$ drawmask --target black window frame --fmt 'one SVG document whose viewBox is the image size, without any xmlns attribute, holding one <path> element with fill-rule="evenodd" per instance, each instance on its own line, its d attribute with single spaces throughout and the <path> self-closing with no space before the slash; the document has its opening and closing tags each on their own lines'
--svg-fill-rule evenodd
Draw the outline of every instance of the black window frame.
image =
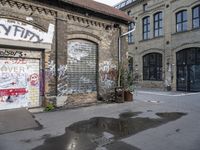
<svg viewBox="0 0 200 150">
<path fill-rule="evenodd" d="M 143 56 L 143 80 L 156 81 L 162 81 L 162 58 L 163 60 L 162 54 L 158 53 L 149 53 Z M 153 63 L 151 59 L 150 59 L 154 54 L 155 60 Z M 147 74 L 144 73 L 148 72 L 147 73 Z M 153 75 L 153 79 L 152 77 Z M 151 71 L 152 70 L 154 71 Z"/>
<path fill-rule="evenodd" d="M 200 28 L 200 5 L 198 5 L 192 8 L 192 27 L 193 29 L 198 28 Z M 194 17 L 194 10 L 197 9 L 198 7 L 198 17 Z M 199 21 L 199 24 L 196 28 L 194 25 L 194 21 L 197 20 Z"/>
<path fill-rule="evenodd" d="M 146 16 L 145 18 L 144 16 L 142 23 L 143 21 L 143 40 L 146 40 L 150 38 L 150 16 Z M 147 21 L 146 22 L 146 20 L 147 20 Z M 146 30 L 145 31 L 145 29 L 146 29 Z"/>
<path fill-rule="evenodd" d="M 188 25 L 188 17 L 187 10 L 182 10 L 176 13 L 176 32 L 182 32 L 187 31 Z M 184 20 L 184 14 L 186 11 L 186 20 Z M 179 31 L 178 29 L 178 25 L 181 25 L 181 29 Z M 186 22 L 186 29 L 184 29 L 184 25 Z M 178 17 L 180 13 L 181 17 L 180 20 Z M 178 21 L 179 19 L 180 21 L 181 22 Z"/>
<path fill-rule="evenodd" d="M 154 37 L 164 36 L 163 35 L 163 12 L 158 12 L 154 14 Z M 158 16 L 158 18 L 156 21 L 156 16 Z M 158 34 L 159 35 L 156 35 L 156 31 Z M 157 23 L 157 28 L 156 26 Z"/>
<path fill-rule="evenodd" d="M 132 32 L 128 34 L 128 44 L 130 44 L 134 43 L 134 39 L 133 32 Z M 128 31 L 131 31 L 134 27 L 134 23 L 132 22 L 130 23 L 129 23 L 128 27 Z"/>
</svg>

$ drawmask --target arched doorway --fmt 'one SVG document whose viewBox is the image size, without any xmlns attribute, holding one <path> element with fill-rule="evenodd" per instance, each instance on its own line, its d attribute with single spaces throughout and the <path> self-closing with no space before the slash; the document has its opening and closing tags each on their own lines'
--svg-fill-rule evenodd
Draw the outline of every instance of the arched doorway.
<svg viewBox="0 0 200 150">
<path fill-rule="evenodd" d="M 195 92 L 199 92 L 200 90 L 200 48 L 190 48 L 182 50 L 178 52 L 177 52 L 176 56 L 177 64 L 177 91 L 182 91 Z"/>
</svg>

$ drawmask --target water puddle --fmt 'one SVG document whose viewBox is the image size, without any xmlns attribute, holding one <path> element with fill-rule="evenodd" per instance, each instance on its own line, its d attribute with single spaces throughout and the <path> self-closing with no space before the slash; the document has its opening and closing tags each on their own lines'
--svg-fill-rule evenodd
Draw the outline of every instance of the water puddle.
<svg viewBox="0 0 200 150">
<path fill-rule="evenodd" d="M 123 150 L 121 149 L 130 150 L 139 150 L 139 149 L 123 142 L 119 141 L 119 140 L 133 135 L 137 133 L 145 130 L 151 128 L 157 127 L 168 122 L 176 120 L 187 114 L 183 113 L 174 112 L 168 113 L 156 113 L 156 115 L 160 117 L 156 119 L 152 118 L 142 118 L 138 117 L 132 118 L 130 117 L 136 116 L 142 112 L 127 112 L 119 115 L 121 117 L 117 119 L 115 118 L 96 117 L 88 120 L 77 122 L 73 124 L 66 128 L 65 134 L 57 137 L 51 137 L 46 139 L 43 145 L 33 149 L 34 150 L 92 150 Z"/>
</svg>

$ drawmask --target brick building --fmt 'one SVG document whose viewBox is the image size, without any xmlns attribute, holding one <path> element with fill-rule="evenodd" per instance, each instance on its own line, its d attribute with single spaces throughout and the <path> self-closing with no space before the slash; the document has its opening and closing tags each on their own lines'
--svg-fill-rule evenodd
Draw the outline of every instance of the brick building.
<svg viewBox="0 0 200 150">
<path fill-rule="evenodd" d="M 49 101 L 55 101 L 58 106 L 65 104 L 72 105 L 94 102 L 97 98 L 106 99 L 106 96 L 115 86 L 117 78 L 118 62 L 118 38 L 120 34 L 127 31 L 127 25 L 131 18 L 123 12 L 111 7 L 93 1 L 87 0 L 82 1 L 80 0 L 0 0 L 0 91 L 0 109 L 9 109 L 21 107 L 38 107 Z M 122 50 L 127 48 L 126 39 L 121 40 L 125 42 L 122 46 Z"/>
<path fill-rule="evenodd" d="M 131 68 L 133 71 L 135 84 L 142 87 L 159 88 L 177 91 L 200 91 L 200 20 L 200 0 L 124 0 L 115 7 L 125 12 L 130 16 L 135 18 L 136 30 L 134 34 L 129 34 L 129 49 L 130 59 L 132 63 Z M 130 24 L 129 29 L 133 26 Z"/>
</svg>

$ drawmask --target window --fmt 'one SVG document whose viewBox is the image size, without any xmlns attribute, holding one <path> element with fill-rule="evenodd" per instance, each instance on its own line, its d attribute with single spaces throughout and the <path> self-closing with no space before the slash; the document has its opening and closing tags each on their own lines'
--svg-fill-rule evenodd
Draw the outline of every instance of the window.
<svg viewBox="0 0 200 150">
<path fill-rule="evenodd" d="M 143 19 L 143 40 L 149 39 L 150 35 L 150 17 L 149 16 L 144 18 Z"/>
<path fill-rule="evenodd" d="M 176 31 L 178 32 L 182 32 L 187 30 L 187 11 L 185 10 L 183 11 L 181 11 L 176 14 Z"/>
<path fill-rule="evenodd" d="M 158 37 L 163 35 L 163 21 L 162 12 L 158 12 L 160 13 L 156 13 L 154 16 L 154 37 Z"/>
<path fill-rule="evenodd" d="M 128 34 L 128 43 L 130 44 L 134 42 L 133 32 L 132 32 Z M 130 23 L 128 27 L 128 31 L 131 31 L 134 27 L 134 23 Z"/>
<path fill-rule="evenodd" d="M 144 12 L 147 11 L 147 3 L 143 4 L 143 10 Z"/>
<path fill-rule="evenodd" d="M 197 6 L 193 8 L 192 13 L 192 18 L 193 26 L 192 24 L 193 28 L 199 28 L 200 26 L 200 6 Z"/>
<path fill-rule="evenodd" d="M 162 79 L 162 55 L 158 53 L 152 53 L 148 54 L 144 56 L 143 57 L 143 80 L 154 80 L 161 81 Z"/>
<path fill-rule="evenodd" d="M 130 9 L 127 13 L 128 16 L 131 16 L 131 12 Z"/>
</svg>

